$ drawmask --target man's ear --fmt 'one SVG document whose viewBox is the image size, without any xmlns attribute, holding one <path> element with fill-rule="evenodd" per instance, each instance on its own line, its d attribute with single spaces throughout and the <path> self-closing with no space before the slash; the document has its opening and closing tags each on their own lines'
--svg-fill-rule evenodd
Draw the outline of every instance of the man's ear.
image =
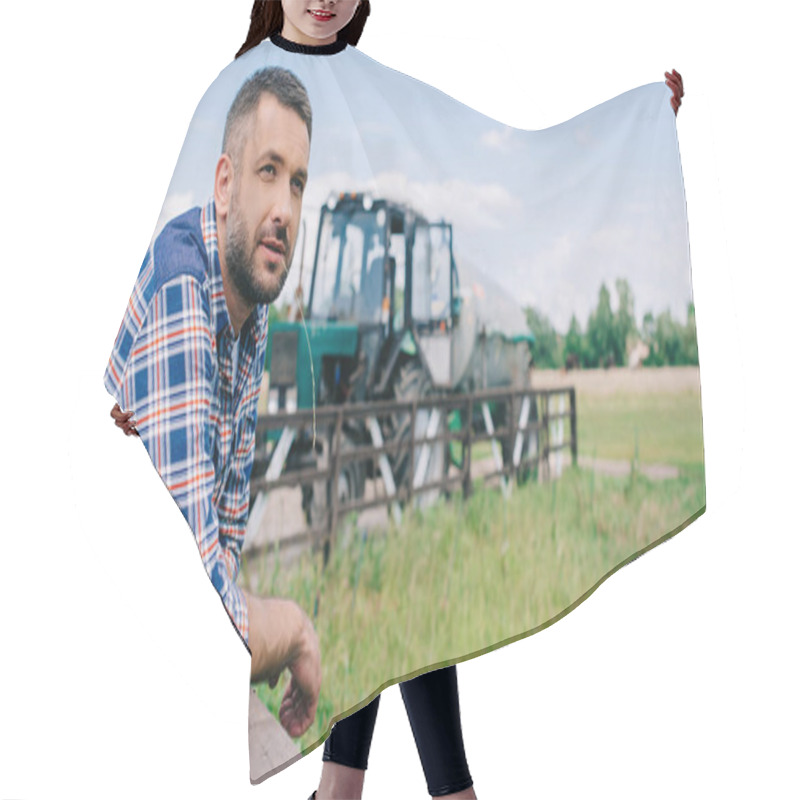
<svg viewBox="0 0 800 800">
<path fill-rule="evenodd" d="M 234 166 L 231 158 L 227 153 L 223 153 L 219 159 L 216 167 L 214 187 L 214 196 L 217 215 L 227 217 L 233 190 L 234 174 Z"/>
</svg>

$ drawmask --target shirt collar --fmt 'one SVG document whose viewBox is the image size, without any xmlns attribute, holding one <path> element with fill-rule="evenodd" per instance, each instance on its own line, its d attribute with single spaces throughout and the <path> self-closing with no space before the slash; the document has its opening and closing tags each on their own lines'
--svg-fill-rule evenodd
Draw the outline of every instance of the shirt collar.
<svg viewBox="0 0 800 800">
<path fill-rule="evenodd" d="M 203 208 L 201 214 L 201 228 L 208 259 L 208 272 L 210 283 L 211 312 L 216 337 L 226 328 L 230 328 L 230 335 L 233 340 L 233 329 L 230 323 L 225 296 L 219 257 L 217 223 L 215 203 L 212 197 Z M 268 305 L 258 305 L 244 323 L 240 336 L 252 336 L 258 344 L 267 336 Z"/>
</svg>

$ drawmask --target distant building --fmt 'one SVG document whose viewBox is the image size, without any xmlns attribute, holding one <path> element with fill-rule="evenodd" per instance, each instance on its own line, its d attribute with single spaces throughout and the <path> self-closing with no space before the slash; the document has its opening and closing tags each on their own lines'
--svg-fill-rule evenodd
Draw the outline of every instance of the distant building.
<svg viewBox="0 0 800 800">
<path fill-rule="evenodd" d="M 629 368 L 634 369 L 640 367 L 642 363 L 648 356 L 650 352 L 649 346 L 639 339 L 630 350 L 628 356 L 628 364 Z"/>
</svg>

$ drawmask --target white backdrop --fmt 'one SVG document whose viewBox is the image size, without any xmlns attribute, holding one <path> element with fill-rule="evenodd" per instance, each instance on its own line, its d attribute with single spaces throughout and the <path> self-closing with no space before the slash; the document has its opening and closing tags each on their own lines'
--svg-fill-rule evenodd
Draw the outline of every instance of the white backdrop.
<svg viewBox="0 0 800 800">
<path fill-rule="evenodd" d="M 499 120 L 523 128 L 545 128 L 677 67 L 685 77 L 687 95 L 678 122 L 688 206 L 704 410 L 708 512 L 687 530 L 615 575 L 569 617 L 533 637 L 458 667 L 468 760 L 480 798 L 777 798 L 797 796 L 797 604 L 796 423 L 786 380 L 793 371 L 797 249 L 785 250 L 797 210 L 793 96 L 789 90 L 790 27 L 775 0 L 757 7 L 707 2 L 505 3 L 442 3 L 423 0 L 375 0 L 361 49 L 384 63 L 423 79 Z M 200 564 L 192 537 L 141 447 L 114 429 L 101 377 L 121 315 L 160 209 L 188 123 L 201 94 L 236 51 L 246 32 L 250 0 L 45 3 L 3 5 L 0 56 L 3 68 L 3 379 L 4 462 L 0 605 L 0 798 L 307 798 L 319 778 L 321 750 L 258 787 L 250 787 L 247 752 L 247 656 Z M 383 693 L 364 799 L 426 797 L 425 784 L 397 687 Z"/>
</svg>

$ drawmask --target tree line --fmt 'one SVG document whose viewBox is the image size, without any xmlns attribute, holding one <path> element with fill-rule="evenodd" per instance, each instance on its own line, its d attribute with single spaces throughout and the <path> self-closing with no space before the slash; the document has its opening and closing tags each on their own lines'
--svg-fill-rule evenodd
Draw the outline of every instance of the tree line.
<svg viewBox="0 0 800 800">
<path fill-rule="evenodd" d="M 610 291 L 604 282 L 600 288 L 597 304 L 590 314 L 584 331 L 573 313 L 567 335 L 559 334 L 545 314 L 535 307 L 526 307 L 525 311 L 528 325 L 535 338 L 533 352 L 534 364 L 540 368 L 590 368 L 628 365 L 631 353 L 640 342 L 650 351 L 640 362 L 645 366 L 698 365 L 698 356 L 694 304 L 689 302 L 686 325 L 673 319 L 668 309 L 655 316 L 650 310 L 644 315 L 641 329 L 636 325 L 633 294 L 627 280 L 620 278 L 615 283 L 618 302 L 616 311 L 612 311 Z"/>
</svg>

